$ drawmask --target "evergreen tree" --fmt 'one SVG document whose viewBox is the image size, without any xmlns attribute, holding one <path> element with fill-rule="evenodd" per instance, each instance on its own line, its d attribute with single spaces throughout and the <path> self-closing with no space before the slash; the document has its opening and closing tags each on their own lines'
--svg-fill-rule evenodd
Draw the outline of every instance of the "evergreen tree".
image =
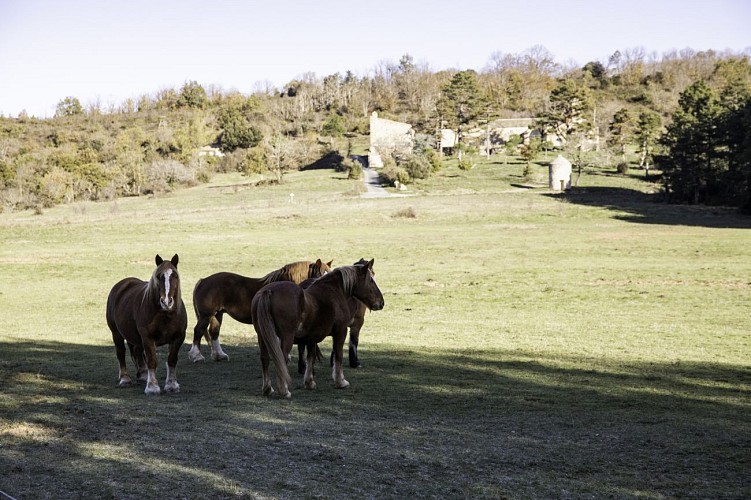
<svg viewBox="0 0 751 500">
<path fill-rule="evenodd" d="M 483 95 L 478 84 L 477 75 L 474 70 L 465 70 L 455 74 L 447 85 L 443 87 L 441 97 L 438 102 L 438 111 L 441 118 L 446 121 L 447 125 L 457 129 L 457 142 L 461 142 L 462 129 L 476 120 L 482 114 L 486 107 L 486 100 Z"/>
<path fill-rule="evenodd" d="M 69 96 L 58 102 L 55 115 L 57 117 L 68 116 L 81 115 L 85 112 L 78 98 Z"/>
<path fill-rule="evenodd" d="M 550 94 L 548 110 L 540 115 L 538 124 L 545 133 L 552 131 L 565 143 L 571 137 L 575 136 L 584 137 L 591 129 L 591 121 L 592 99 L 589 89 L 568 78 L 560 81 L 558 85 Z"/>
<path fill-rule="evenodd" d="M 722 111 L 717 93 L 703 80 L 699 80 L 687 88 L 680 96 L 679 107 L 661 140 L 669 152 L 661 160 L 664 176 L 665 187 L 670 199 L 679 202 L 697 203 L 714 201 L 720 190 L 720 180 L 727 165 L 721 159 L 719 153 L 719 125 Z"/>
</svg>

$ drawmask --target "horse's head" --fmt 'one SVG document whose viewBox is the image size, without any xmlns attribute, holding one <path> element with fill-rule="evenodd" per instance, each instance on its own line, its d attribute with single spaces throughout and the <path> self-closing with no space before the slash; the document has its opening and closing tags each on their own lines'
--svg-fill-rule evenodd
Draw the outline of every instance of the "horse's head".
<svg viewBox="0 0 751 500">
<path fill-rule="evenodd" d="M 331 271 L 331 265 L 333 262 L 333 260 L 326 263 L 322 262 L 321 259 L 317 259 L 317 261 L 309 265 L 308 270 L 308 274 L 307 278 L 317 278 Z"/>
<path fill-rule="evenodd" d="M 373 268 L 374 258 L 367 262 L 362 259 L 354 266 L 357 271 L 358 276 L 352 289 L 352 295 L 363 303 L 371 310 L 381 310 L 384 306 L 384 298 L 376 282 Z"/>
<path fill-rule="evenodd" d="M 155 260 L 157 266 L 152 276 L 151 285 L 158 291 L 160 308 L 165 311 L 173 311 L 180 299 L 180 284 L 179 275 L 177 269 L 179 258 L 176 253 L 170 261 L 165 261 L 157 254 Z"/>
</svg>

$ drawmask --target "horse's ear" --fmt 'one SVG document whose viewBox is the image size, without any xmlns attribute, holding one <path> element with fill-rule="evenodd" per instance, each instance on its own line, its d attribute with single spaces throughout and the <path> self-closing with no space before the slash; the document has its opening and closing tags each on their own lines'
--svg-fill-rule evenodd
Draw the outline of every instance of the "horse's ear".
<svg viewBox="0 0 751 500">
<path fill-rule="evenodd" d="M 326 264 L 328 265 L 326 266 L 331 267 L 333 263 L 333 259 Z"/>
<path fill-rule="evenodd" d="M 163 261 L 163 260 L 159 254 L 157 254 L 155 258 L 155 262 L 158 267 Z"/>
<path fill-rule="evenodd" d="M 172 257 L 171 262 L 174 267 L 177 267 L 179 261 L 179 257 L 178 254 L 176 254 Z"/>
<path fill-rule="evenodd" d="M 317 259 L 315 264 L 317 267 L 321 267 L 323 265 L 321 259 L 319 259 L 321 258 Z"/>
<path fill-rule="evenodd" d="M 367 264 L 367 268 L 372 271 L 373 266 L 374 262 L 374 259 L 371 259 Z"/>
</svg>

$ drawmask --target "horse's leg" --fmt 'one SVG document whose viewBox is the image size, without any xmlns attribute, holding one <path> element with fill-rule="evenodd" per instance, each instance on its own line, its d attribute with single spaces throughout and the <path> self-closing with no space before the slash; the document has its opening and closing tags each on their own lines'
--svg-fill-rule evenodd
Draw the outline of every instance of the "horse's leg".
<svg viewBox="0 0 751 500">
<path fill-rule="evenodd" d="M 265 396 L 271 396 L 274 392 L 269 374 L 269 369 L 270 357 L 268 349 L 260 334 L 258 334 L 259 351 L 261 360 L 263 384 L 262 385 L 262 391 Z"/>
<path fill-rule="evenodd" d="M 364 316 L 356 314 L 349 328 L 349 350 L 348 354 L 349 366 L 352 368 L 358 368 L 362 365 L 358 358 L 358 348 L 360 331 L 364 323 Z"/>
<path fill-rule="evenodd" d="M 281 370 L 289 370 L 286 364 L 282 366 L 277 366 L 277 388 L 281 396 L 287 398 L 291 398 L 291 392 L 290 392 L 286 381 L 282 374 Z M 283 336 L 280 340 L 280 347 L 286 359 L 289 360 L 291 350 L 293 343 L 293 335 L 288 336 Z"/>
<path fill-rule="evenodd" d="M 122 336 L 117 332 L 113 330 L 112 335 L 116 350 L 116 354 L 119 366 L 118 383 L 118 387 L 126 387 L 132 385 L 132 381 L 127 371 L 125 360 L 125 352 L 126 354 L 125 342 Z"/>
<path fill-rule="evenodd" d="M 347 330 L 346 326 L 337 329 L 333 334 L 334 360 L 332 374 L 333 379 L 337 388 L 345 388 L 350 386 L 349 382 L 344 379 L 342 364 L 343 360 L 343 346 L 346 336 Z"/>
<path fill-rule="evenodd" d="M 304 373 L 304 384 L 307 389 L 316 389 L 317 385 L 314 379 L 314 367 L 316 359 L 316 345 L 308 345 L 308 350 L 307 361 Z M 300 351 L 304 351 L 304 344 L 300 344 Z"/>
<path fill-rule="evenodd" d="M 148 395 L 158 395 L 161 391 L 156 376 L 157 359 L 156 356 L 156 346 L 154 341 L 146 338 L 146 335 L 142 335 L 143 345 L 147 369 L 147 378 L 146 387 L 144 392 Z"/>
<path fill-rule="evenodd" d="M 194 328 L 194 336 L 192 345 L 187 357 L 192 363 L 204 361 L 204 358 L 200 351 L 201 338 L 206 334 L 210 322 L 213 316 L 203 315 L 197 311 L 195 312 L 198 317 L 196 325 Z"/>
<path fill-rule="evenodd" d="M 298 374 L 306 374 L 305 348 L 305 344 L 301 343 L 298 346 Z"/>
<path fill-rule="evenodd" d="M 130 351 L 132 359 L 133 359 L 137 367 L 136 380 L 140 382 L 146 382 L 147 378 L 147 369 L 145 359 L 144 351 L 142 347 L 138 345 L 128 342 L 128 347 Z"/>
<path fill-rule="evenodd" d="M 170 343 L 167 364 L 167 376 L 164 388 L 166 392 L 173 393 L 177 393 L 180 391 L 180 387 L 176 379 L 176 367 L 179 351 L 184 341 L 185 333 L 180 334 Z"/>
<path fill-rule="evenodd" d="M 229 357 L 222 349 L 218 339 L 224 312 L 219 310 L 210 320 L 207 340 L 209 340 L 211 348 L 211 357 L 216 361 L 225 361 L 229 360 Z"/>
</svg>

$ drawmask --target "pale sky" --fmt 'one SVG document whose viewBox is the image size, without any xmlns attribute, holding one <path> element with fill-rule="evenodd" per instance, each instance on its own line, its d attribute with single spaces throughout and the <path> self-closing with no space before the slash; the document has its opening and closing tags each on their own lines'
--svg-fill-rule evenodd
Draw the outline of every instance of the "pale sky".
<svg viewBox="0 0 751 500">
<path fill-rule="evenodd" d="M 616 50 L 640 48 L 660 56 L 667 51 L 684 49 L 751 52 L 751 0 L 534 0 L 530 1 L 480 0 L 295 0 L 277 1 L 117 0 L 0 0 L 0 115 L 16 117 L 23 109 L 35 117 L 53 117 L 57 103 L 67 96 L 77 97 L 83 105 L 98 101 L 103 108 L 169 87 L 180 88 L 187 80 L 250 94 L 265 81 L 279 88 L 308 71 L 320 77 L 350 70 L 360 77 L 369 74 L 381 62 L 397 63 L 404 53 L 435 71 L 446 69 L 484 69 L 494 52 L 519 53 L 541 44 L 562 64 L 605 61 Z"/>
</svg>

